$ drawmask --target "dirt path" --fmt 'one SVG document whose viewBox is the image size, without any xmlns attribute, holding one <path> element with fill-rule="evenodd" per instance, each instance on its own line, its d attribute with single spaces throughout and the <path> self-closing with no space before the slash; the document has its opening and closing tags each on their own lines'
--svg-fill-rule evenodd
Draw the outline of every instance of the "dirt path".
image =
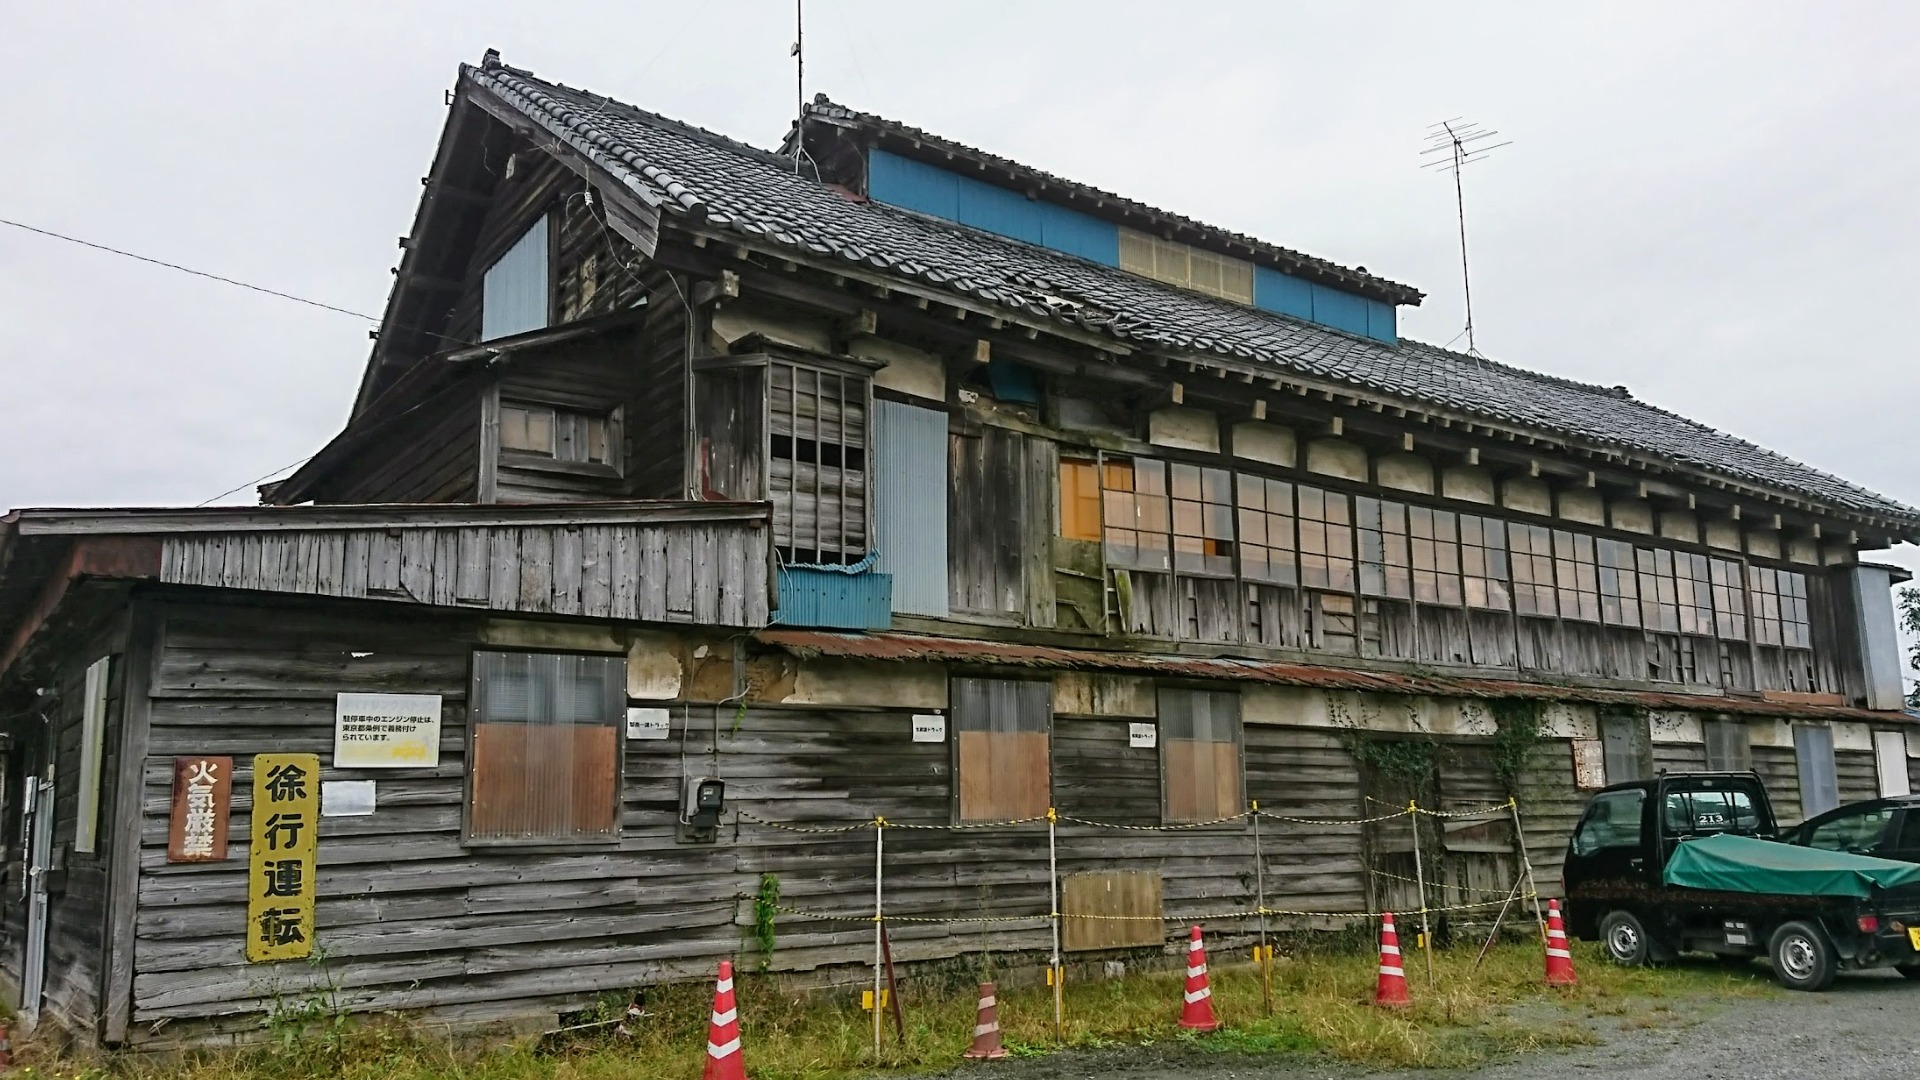
<svg viewBox="0 0 1920 1080">
<path fill-rule="evenodd" d="M 1617 1025 L 1602 1031 L 1603 1045 L 1572 1050 L 1535 1053 L 1470 1072 L 1378 1072 L 1325 1061 L 1154 1049 L 1067 1055 L 965 1068 L 944 1075 L 952 1080 L 1238 1080 L 1628 1080 L 1913 1080 L 1920 1077 L 1920 984 L 1890 974 L 1847 975 L 1828 993 L 1783 995 L 1759 1000 L 1717 1001 L 1705 998 L 1675 1004 L 1683 1014 L 1679 1025 L 1651 1029 Z"/>
</svg>

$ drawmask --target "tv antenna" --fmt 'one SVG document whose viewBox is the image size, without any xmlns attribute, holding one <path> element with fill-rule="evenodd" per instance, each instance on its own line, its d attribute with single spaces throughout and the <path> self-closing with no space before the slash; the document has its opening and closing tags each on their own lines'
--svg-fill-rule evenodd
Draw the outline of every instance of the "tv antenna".
<svg viewBox="0 0 1920 1080">
<path fill-rule="evenodd" d="M 807 157 L 804 147 L 804 120 L 806 111 L 804 89 L 804 0 L 796 0 L 796 30 L 795 41 L 789 53 L 796 60 L 796 121 L 794 133 L 794 154 L 796 175 L 801 173 L 801 164 Z"/>
<path fill-rule="evenodd" d="M 1451 173 L 1455 183 L 1465 306 L 1465 326 L 1463 331 L 1470 355 L 1479 355 L 1475 342 L 1461 170 L 1466 166 L 1485 159 L 1492 151 L 1512 144 L 1510 140 L 1487 145 L 1485 141 L 1497 137 L 1499 133 L 1458 116 L 1429 126 L 1427 139 L 1430 144 L 1421 155 L 1443 155 L 1423 164 L 1422 168 L 1432 168 Z"/>
</svg>

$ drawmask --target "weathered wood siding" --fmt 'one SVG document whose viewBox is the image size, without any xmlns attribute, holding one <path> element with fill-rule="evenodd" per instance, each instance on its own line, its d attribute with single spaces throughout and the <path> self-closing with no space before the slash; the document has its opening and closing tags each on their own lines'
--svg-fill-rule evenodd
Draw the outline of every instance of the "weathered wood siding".
<svg viewBox="0 0 1920 1080">
<path fill-rule="evenodd" d="M 389 430 L 373 439 L 339 466 L 328 481 L 315 490 L 314 501 L 322 503 L 453 503 L 478 501 L 481 442 L 481 396 L 485 391 L 481 380 L 468 377 L 435 394 L 420 406 L 418 412 L 389 423 Z"/>
<path fill-rule="evenodd" d="M 647 621 L 749 627 L 767 624 L 767 530 L 752 520 L 581 525 L 408 526 L 399 528 L 286 530 L 175 535 L 164 541 L 161 579 L 167 583 L 333 597 L 383 599 L 436 606 Z"/>
<path fill-rule="evenodd" d="M 1536 885 L 1543 896 L 1561 896 L 1561 873 L 1569 840 L 1590 795 L 1576 788 L 1571 742 L 1566 739 L 1545 739 L 1533 746 L 1521 775 L 1518 799 L 1526 846 L 1534 870 Z"/>
</svg>

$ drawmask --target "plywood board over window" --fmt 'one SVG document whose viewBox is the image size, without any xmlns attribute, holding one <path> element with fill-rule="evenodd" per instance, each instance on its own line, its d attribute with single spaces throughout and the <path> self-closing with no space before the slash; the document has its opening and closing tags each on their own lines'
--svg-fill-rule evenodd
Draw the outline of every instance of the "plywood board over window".
<svg viewBox="0 0 1920 1080">
<path fill-rule="evenodd" d="M 469 843 L 562 843 L 611 841 L 617 838 L 620 773 L 620 723 L 625 713 L 625 657 L 479 652 L 474 655 L 470 777 L 466 835 Z"/>
<path fill-rule="evenodd" d="M 1162 688 L 1159 694 L 1159 740 L 1162 758 L 1163 820 L 1169 823 L 1208 822 L 1232 817 L 1245 810 L 1242 771 L 1242 726 L 1239 694 L 1231 692 Z"/>
<path fill-rule="evenodd" d="M 1164 941 L 1162 876 L 1158 871 L 1111 871 L 1069 874 L 1062 878 L 1063 948 L 1076 951 L 1161 945 Z"/>
<path fill-rule="evenodd" d="M 1043 817 L 1050 804 L 1050 738 L 1051 682 L 962 677 L 952 680 L 950 695 L 956 738 L 957 811 L 960 822 L 1008 821 Z"/>
</svg>

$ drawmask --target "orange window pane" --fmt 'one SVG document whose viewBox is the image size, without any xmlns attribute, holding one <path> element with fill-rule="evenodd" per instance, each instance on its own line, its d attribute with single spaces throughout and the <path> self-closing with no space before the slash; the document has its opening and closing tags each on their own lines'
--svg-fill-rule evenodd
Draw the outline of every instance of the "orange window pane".
<svg viewBox="0 0 1920 1080">
<path fill-rule="evenodd" d="M 1059 474 L 1061 537 L 1068 539 L 1098 542 L 1101 538 L 1101 498 L 1096 467 L 1092 461 L 1061 460 Z"/>
</svg>

